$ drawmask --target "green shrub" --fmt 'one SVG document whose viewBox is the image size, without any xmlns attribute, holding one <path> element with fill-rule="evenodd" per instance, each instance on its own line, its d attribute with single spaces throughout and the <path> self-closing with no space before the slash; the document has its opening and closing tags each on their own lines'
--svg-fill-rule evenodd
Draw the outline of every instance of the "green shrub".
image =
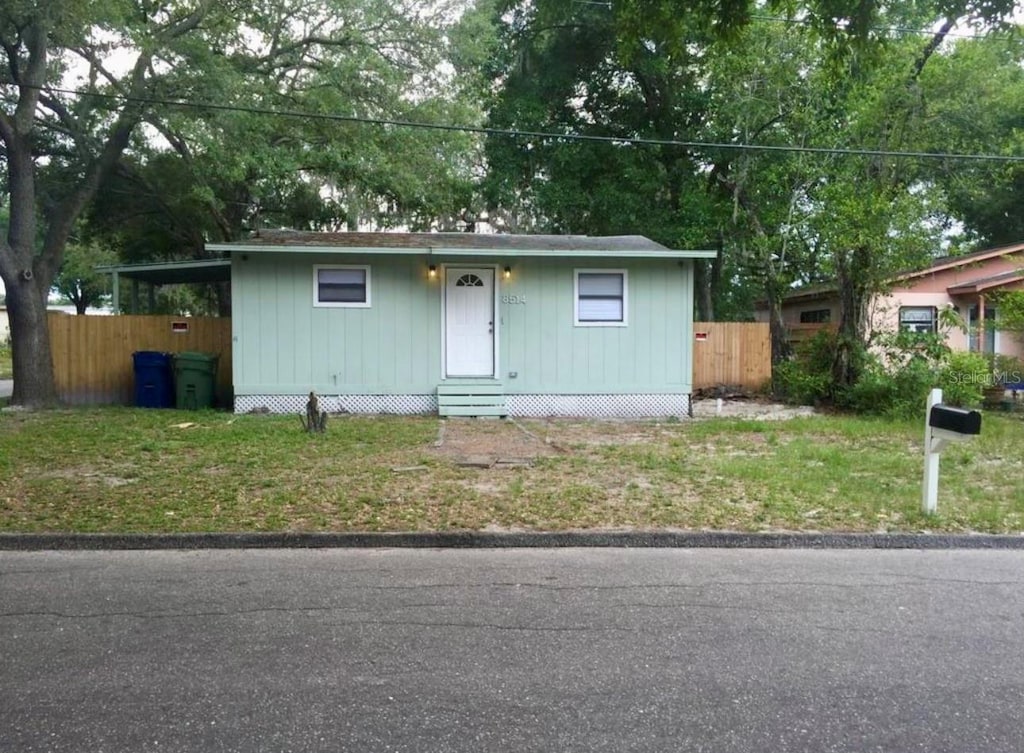
<svg viewBox="0 0 1024 753">
<path fill-rule="evenodd" d="M 924 410 L 928 394 L 936 380 L 936 372 L 926 358 L 913 358 L 904 363 L 886 365 L 879 359 L 874 359 L 863 371 L 859 380 L 841 396 L 840 405 L 862 415 L 882 415 L 895 418 L 908 418 L 920 415 Z"/>
<path fill-rule="evenodd" d="M 831 368 L 835 349 L 835 337 L 833 333 L 824 330 L 817 333 L 799 346 L 792 359 L 775 366 L 773 372 L 774 393 L 777 398 L 798 404 L 813 405 L 831 400 L 832 392 Z"/>
<path fill-rule="evenodd" d="M 804 405 L 815 405 L 827 399 L 831 392 L 831 376 L 827 373 L 815 373 L 809 369 L 805 363 L 797 360 L 791 360 L 776 365 L 773 372 L 775 393 L 776 397 L 792 403 Z"/>
<path fill-rule="evenodd" d="M 863 415 L 879 415 L 895 418 L 911 418 L 923 415 L 929 392 L 935 387 L 942 387 L 944 403 L 971 408 L 981 403 L 983 388 L 992 382 L 994 375 L 1014 376 L 1024 373 L 1024 365 L 1003 356 L 990 360 L 976 353 L 950 351 L 941 335 L 903 331 L 880 334 L 875 338 L 870 352 L 858 347 L 854 352 L 860 376 L 854 386 L 841 390 L 832 382 L 832 364 L 836 350 L 836 335 L 823 331 L 803 344 L 793 359 L 774 367 L 773 382 L 776 396 L 789 402 L 814 405 L 825 403 Z"/>
<path fill-rule="evenodd" d="M 938 384 L 940 371 L 952 353 L 940 334 L 918 333 L 902 330 L 877 334 L 873 341 L 873 349 L 857 383 L 837 397 L 837 404 L 861 414 L 870 415 L 882 415 L 895 418 L 908 418 L 922 415 L 929 391 Z"/>
<path fill-rule="evenodd" d="M 981 403 L 983 390 L 991 381 L 990 367 L 988 361 L 982 354 L 961 351 L 951 353 L 946 362 L 939 370 L 937 385 L 943 389 L 943 401 L 947 404 L 964 407 L 974 407 Z"/>
</svg>

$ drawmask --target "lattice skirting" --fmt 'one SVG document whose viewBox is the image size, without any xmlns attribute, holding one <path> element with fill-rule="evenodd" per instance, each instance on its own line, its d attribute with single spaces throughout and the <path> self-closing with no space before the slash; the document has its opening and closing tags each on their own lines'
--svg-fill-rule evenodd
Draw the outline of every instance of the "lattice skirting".
<svg viewBox="0 0 1024 753">
<path fill-rule="evenodd" d="M 686 394 L 596 394 L 562 395 L 535 394 L 531 395 L 506 395 L 505 399 L 508 415 L 526 417 L 640 418 L 673 416 L 682 417 L 689 415 L 691 397 Z M 376 414 L 398 414 L 407 415 L 437 413 L 438 404 L 436 395 L 319 395 L 321 409 L 333 413 Z M 301 414 L 305 411 L 308 394 L 298 395 L 240 395 L 235 397 L 235 413 L 261 412 Z"/>
<path fill-rule="evenodd" d="M 689 415 L 690 399 L 689 394 L 594 394 L 560 395 L 536 394 L 532 395 L 506 395 L 505 400 L 509 415 L 527 417 L 647 418 L 672 416 L 685 417 Z"/>
<path fill-rule="evenodd" d="M 333 413 L 378 414 L 399 414 L 406 415 L 436 413 L 438 405 L 436 395 L 322 395 L 318 396 L 321 409 Z M 280 413 L 305 413 L 308 394 L 302 395 L 241 395 L 235 397 L 235 413 L 261 412 Z"/>
</svg>

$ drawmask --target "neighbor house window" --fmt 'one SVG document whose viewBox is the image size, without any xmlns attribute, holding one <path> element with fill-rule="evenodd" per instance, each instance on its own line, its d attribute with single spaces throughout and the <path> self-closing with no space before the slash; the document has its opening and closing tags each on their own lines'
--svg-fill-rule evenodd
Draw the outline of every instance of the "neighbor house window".
<svg viewBox="0 0 1024 753">
<path fill-rule="evenodd" d="M 900 307 L 899 312 L 899 326 L 901 330 L 919 333 L 937 333 L 937 307 Z"/>
<path fill-rule="evenodd" d="M 314 265 L 314 305 L 325 307 L 370 307 L 370 266 L 336 266 Z"/>
<path fill-rule="evenodd" d="M 575 309 L 574 323 L 578 326 L 625 326 L 627 322 L 627 287 L 628 283 L 626 270 L 576 270 L 574 278 L 574 299 Z"/>
<path fill-rule="evenodd" d="M 831 316 L 831 309 L 820 309 L 804 311 L 800 312 L 800 324 L 829 323 Z"/>
</svg>

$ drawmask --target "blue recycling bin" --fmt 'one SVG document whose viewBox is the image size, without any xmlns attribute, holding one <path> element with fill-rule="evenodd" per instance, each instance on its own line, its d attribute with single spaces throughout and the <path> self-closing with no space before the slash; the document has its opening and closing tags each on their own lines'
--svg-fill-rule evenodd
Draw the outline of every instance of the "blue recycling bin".
<svg viewBox="0 0 1024 753">
<path fill-rule="evenodd" d="M 172 356 L 168 353 L 150 351 L 138 351 L 133 354 L 135 385 L 135 406 L 149 408 L 172 408 L 175 404 L 173 383 Z"/>
</svg>

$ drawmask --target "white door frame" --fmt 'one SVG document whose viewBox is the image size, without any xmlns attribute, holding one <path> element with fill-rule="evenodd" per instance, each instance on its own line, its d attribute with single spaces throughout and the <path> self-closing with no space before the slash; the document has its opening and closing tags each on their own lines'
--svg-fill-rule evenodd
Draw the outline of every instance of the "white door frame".
<svg viewBox="0 0 1024 753">
<path fill-rule="evenodd" d="M 466 378 L 467 379 L 477 378 L 482 379 L 492 378 L 497 379 L 500 372 L 499 358 L 500 350 L 499 343 L 501 318 L 499 314 L 499 306 L 500 296 L 499 289 L 500 283 L 499 264 L 450 263 L 440 265 L 441 295 L 441 351 L 440 376 L 441 380 Z M 449 271 L 467 270 L 470 269 L 487 269 L 493 272 L 493 299 L 492 303 L 493 329 L 492 337 L 493 357 L 493 373 L 489 375 L 483 375 L 479 377 L 447 377 L 447 307 L 446 302 Z"/>
<path fill-rule="evenodd" d="M 990 312 L 992 310 L 993 338 L 993 344 L 992 353 L 996 354 L 1000 353 L 1000 331 L 998 327 L 999 318 L 998 307 L 987 303 L 985 308 L 986 322 Z M 978 324 L 974 316 L 972 316 L 972 310 L 976 308 L 980 309 L 980 304 L 967 305 L 967 318 L 968 333 L 967 338 L 969 351 L 972 337 L 970 333 L 972 328 Z M 987 338 L 986 323 L 982 322 L 978 331 L 977 340 L 978 350 L 971 352 L 984 352 L 980 349 L 985 345 Z M 983 353 L 989 354 L 987 350 Z"/>
</svg>

